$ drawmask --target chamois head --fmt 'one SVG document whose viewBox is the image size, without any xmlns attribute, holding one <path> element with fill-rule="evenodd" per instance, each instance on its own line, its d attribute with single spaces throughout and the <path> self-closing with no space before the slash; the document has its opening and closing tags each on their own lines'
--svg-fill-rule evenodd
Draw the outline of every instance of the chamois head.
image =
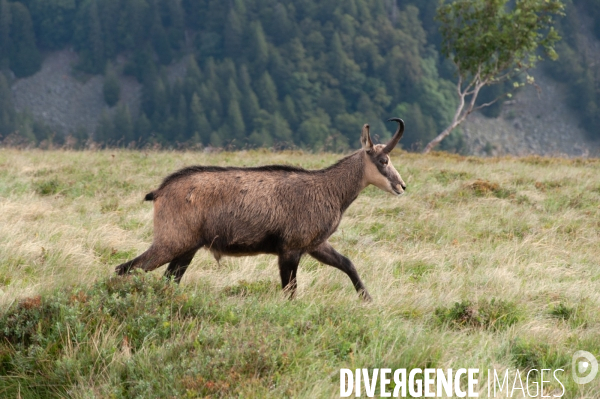
<svg viewBox="0 0 600 399">
<path fill-rule="evenodd" d="M 398 122 L 398 129 L 390 141 L 385 145 L 381 144 L 373 145 L 369 131 L 369 125 L 365 124 L 362 129 L 361 142 L 364 153 L 363 156 L 365 168 L 364 183 L 365 186 L 372 184 L 384 191 L 397 195 L 403 195 L 406 185 L 398 172 L 392 164 L 389 155 L 402 136 L 404 131 L 404 123 L 402 119 L 398 118 L 392 118 L 388 120 Z"/>
</svg>

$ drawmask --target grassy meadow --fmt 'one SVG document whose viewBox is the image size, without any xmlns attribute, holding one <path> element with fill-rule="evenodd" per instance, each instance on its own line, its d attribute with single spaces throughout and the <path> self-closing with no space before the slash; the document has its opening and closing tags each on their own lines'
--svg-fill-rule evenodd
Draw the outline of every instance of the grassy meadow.
<svg viewBox="0 0 600 399">
<path fill-rule="evenodd" d="M 327 398 L 340 397 L 340 368 L 480 368 L 480 397 L 486 397 L 486 369 L 516 370 L 563 368 L 564 398 L 600 398 L 600 376 L 587 385 L 577 386 L 571 378 L 571 354 L 580 349 L 600 355 L 600 161 L 539 158 L 482 159 L 444 154 L 421 155 L 394 151 L 392 161 L 409 187 L 400 199 L 369 186 L 348 210 L 331 243 L 353 261 L 373 298 L 372 304 L 360 302 L 347 275 L 305 256 L 299 266 L 297 299 L 288 301 L 280 290 L 276 257 L 268 256 L 222 259 L 219 266 L 207 251 L 199 251 L 179 286 L 161 280 L 164 269 L 125 278 L 113 278 L 114 266 L 146 250 L 152 239 L 152 205 L 141 200 L 169 173 L 191 164 L 248 166 L 279 163 L 319 169 L 335 162 L 341 155 L 258 151 L 228 153 L 97 151 L 50 151 L 1 149 L 0 154 L 0 398 L 135 398 L 262 397 Z M 553 379 L 537 397 L 562 394 L 561 386 Z"/>
</svg>

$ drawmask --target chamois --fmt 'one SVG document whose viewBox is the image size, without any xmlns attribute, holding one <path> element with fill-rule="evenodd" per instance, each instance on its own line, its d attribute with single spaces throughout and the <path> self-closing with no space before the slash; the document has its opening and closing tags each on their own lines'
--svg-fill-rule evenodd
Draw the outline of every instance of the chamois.
<svg viewBox="0 0 600 399">
<path fill-rule="evenodd" d="M 361 298 L 367 300 L 371 299 L 352 262 L 334 249 L 327 240 L 336 230 L 345 211 L 364 188 L 371 184 L 398 197 L 405 192 L 406 185 L 392 164 L 389 155 L 404 133 L 404 122 L 398 118 L 392 118 L 398 125 L 397 131 L 387 144 L 372 145 L 368 123 L 363 126 L 361 137 L 362 148 L 327 168 L 320 170 L 307 170 L 297 167 L 278 165 L 245 168 L 237 167 L 193 166 L 185 168 L 165 178 L 159 188 L 146 195 L 145 200 L 154 201 L 154 239 L 149 249 L 137 257 L 116 267 L 116 274 L 123 275 L 135 268 L 151 271 L 169 262 L 164 276 L 179 282 L 197 251 L 204 246 L 219 260 L 223 256 L 241 256 L 261 254 L 277 254 L 282 287 L 293 298 L 296 288 L 296 274 L 300 258 L 307 253 L 320 262 L 339 269 L 348 275 Z"/>
</svg>

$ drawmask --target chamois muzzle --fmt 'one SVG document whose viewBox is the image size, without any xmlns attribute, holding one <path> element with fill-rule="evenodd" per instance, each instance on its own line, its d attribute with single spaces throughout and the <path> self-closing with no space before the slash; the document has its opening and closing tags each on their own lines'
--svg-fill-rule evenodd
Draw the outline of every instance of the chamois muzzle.
<svg viewBox="0 0 600 399">
<path fill-rule="evenodd" d="M 387 144 L 382 151 L 387 154 L 389 154 L 395 147 L 401 138 L 404 132 L 404 126 L 405 128 L 404 122 L 402 119 L 398 118 L 392 118 L 387 121 L 398 122 L 398 128 L 391 140 Z"/>
</svg>

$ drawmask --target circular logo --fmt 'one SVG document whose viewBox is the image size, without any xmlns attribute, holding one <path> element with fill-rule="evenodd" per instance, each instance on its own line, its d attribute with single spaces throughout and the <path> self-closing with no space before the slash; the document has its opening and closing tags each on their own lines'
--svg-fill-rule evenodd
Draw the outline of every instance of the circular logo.
<svg viewBox="0 0 600 399">
<path fill-rule="evenodd" d="M 593 380 L 596 376 L 598 372 L 598 362 L 596 358 L 589 352 L 585 351 L 578 351 L 574 353 L 572 360 L 572 374 L 574 381 L 578 384 L 586 384 Z"/>
</svg>

